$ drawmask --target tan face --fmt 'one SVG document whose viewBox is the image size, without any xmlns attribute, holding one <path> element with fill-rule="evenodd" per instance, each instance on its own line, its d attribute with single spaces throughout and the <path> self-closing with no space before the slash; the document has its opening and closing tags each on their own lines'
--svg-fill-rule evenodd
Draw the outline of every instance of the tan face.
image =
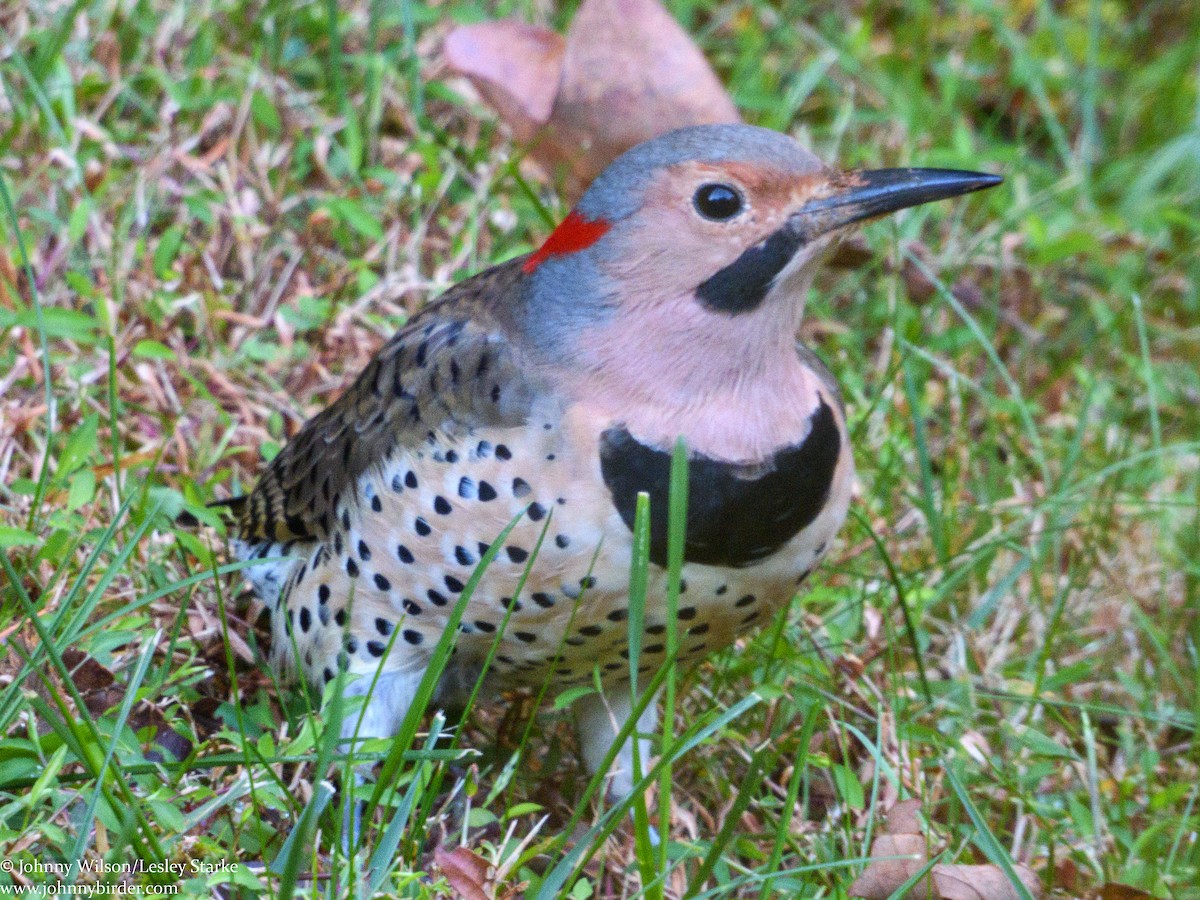
<svg viewBox="0 0 1200 900">
<path fill-rule="evenodd" d="M 645 301 L 677 299 L 683 296 L 710 307 L 709 312 L 721 312 L 721 303 L 704 303 L 704 291 L 694 294 L 706 281 L 732 265 L 728 280 L 753 293 L 757 279 L 761 295 L 754 303 L 723 312 L 740 314 L 749 312 L 766 298 L 766 289 L 782 272 L 783 280 L 820 254 L 834 239 L 828 234 L 807 240 L 787 239 L 793 216 L 811 200 L 827 196 L 833 189 L 834 176 L 826 170 L 804 175 L 738 162 L 708 163 L 690 161 L 668 167 L 647 187 L 641 207 L 614 235 L 619 244 L 606 260 L 605 269 L 635 287 L 633 294 Z"/>
</svg>

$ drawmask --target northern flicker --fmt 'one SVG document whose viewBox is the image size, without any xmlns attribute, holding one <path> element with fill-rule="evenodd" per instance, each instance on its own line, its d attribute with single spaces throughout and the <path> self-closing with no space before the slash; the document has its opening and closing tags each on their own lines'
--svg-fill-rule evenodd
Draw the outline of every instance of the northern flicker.
<svg viewBox="0 0 1200 900">
<path fill-rule="evenodd" d="M 808 287 L 822 254 L 854 223 L 904 208 L 995 186 L 999 176 L 929 168 L 838 172 L 782 134 L 741 124 L 681 129 L 635 147 L 610 164 L 540 248 L 457 284 L 410 321 L 385 345 L 341 398 L 309 422 L 271 462 L 252 493 L 237 504 L 239 557 L 262 560 L 248 575 L 272 614 L 272 665 L 320 686 L 345 670 L 351 694 L 371 694 L 357 734 L 388 738 L 400 725 L 450 613 L 482 556 L 514 517 L 521 515 L 466 605 L 454 654 L 436 701 L 451 706 L 498 641 L 485 683 L 496 689 L 550 682 L 557 689 L 592 683 L 595 671 L 609 689 L 576 702 L 584 760 L 595 771 L 631 710 L 627 598 L 637 493 L 650 494 L 651 563 L 640 662 L 653 669 L 666 659 L 667 493 L 672 449 L 681 437 L 689 454 L 687 537 L 676 623 L 681 660 L 698 661 L 772 619 L 828 550 L 847 512 L 854 468 L 839 387 L 823 364 L 796 340 Z M 624 745 L 613 768 L 613 791 L 629 790 L 632 747 Z M 652 704 L 637 730 L 654 727 Z"/>
</svg>

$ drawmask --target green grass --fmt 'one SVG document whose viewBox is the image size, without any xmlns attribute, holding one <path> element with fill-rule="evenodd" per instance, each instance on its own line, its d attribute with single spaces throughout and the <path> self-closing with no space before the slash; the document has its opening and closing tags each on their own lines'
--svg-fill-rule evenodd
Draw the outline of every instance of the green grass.
<svg viewBox="0 0 1200 900">
<path fill-rule="evenodd" d="M 277 685 L 256 660 L 263 640 L 206 500 L 243 490 L 303 419 L 329 401 L 400 321 L 456 280 L 535 245 L 565 205 L 519 164 L 499 125 L 443 72 L 434 51 L 451 22 L 511 14 L 533 19 L 544 4 L 123 0 L 7 2 L 0 13 L 0 746 L 0 860 L 74 867 L 62 880 L 175 884 L 186 895 L 271 893 L 454 896 L 432 861 L 434 847 L 466 846 L 496 866 L 500 885 L 535 896 L 845 897 L 895 796 L 921 797 L 943 862 L 1029 865 L 1056 896 L 1080 896 L 1114 881 L 1163 897 L 1200 897 L 1197 609 L 1200 593 L 1200 7 L 1173 3 L 863 3 L 678 0 L 668 5 L 710 57 L 749 121 L 792 132 L 838 164 L 976 167 L 1004 173 L 1004 187 L 867 228 L 868 261 L 827 272 L 810 299 L 805 335 L 830 364 L 847 393 L 861 489 L 838 546 L 785 618 L 693 671 L 669 671 L 668 759 L 643 774 L 671 804 L 662 820 L 594 805 L 554 692 L 476 711 L 457 743 L 475 752 L 463 759 L 421 732 L 410 745 L 363 745 L 360 758 L 387 758 L 361 869 L 340 857 L 341 813 L 325 778 L 349 767 L 325 722 L 355 710 Z M 191 531 L 172 524 L 185 507 L 212 526 Z M 17 867 L 0 884 L 55 880 Z"/>
</svg>

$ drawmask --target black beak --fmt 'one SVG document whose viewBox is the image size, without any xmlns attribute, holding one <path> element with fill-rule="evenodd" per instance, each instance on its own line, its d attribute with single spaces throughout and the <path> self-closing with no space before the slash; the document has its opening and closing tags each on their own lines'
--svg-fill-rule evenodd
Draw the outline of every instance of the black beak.
<svg viewBox="0 0 1200 900">
<path fill-rule="evenodd" d="M 811 238 L 857 222 L 929 202 L 950 198 L 999 185 L 1004 180 L 1000 176 L 968 171 L 916 168 L 898 168 L 851 172 L 846 174 L 843 188 L 830 196 L 811 201 L 792 216 L 794 228 Z"/>
<path fill-rule="evenodd" d="M 948 198 L 995 186 L 1003 182 L 1001 177 L 984 173 L 935 169 L 904 168 L 850 172 L 835 176 L 832 194 L 809 202 L 789 216 L 785 224 L 760 243 L 747 249 L 734 261 L 697 286 L 695 295 L 709 309 L 735 315 L 755 309 L 767 295 L 774 280 L 793 258 L 799 247 L 817 237 L 853 223 L 925 203 Z"/>
</svg>

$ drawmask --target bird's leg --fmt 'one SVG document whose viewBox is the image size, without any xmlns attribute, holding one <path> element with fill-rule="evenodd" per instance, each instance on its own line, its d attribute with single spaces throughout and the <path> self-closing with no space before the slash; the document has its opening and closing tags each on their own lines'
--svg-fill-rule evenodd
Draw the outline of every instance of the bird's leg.
<svg viewBox="0 0 1200 900">
<path fill-rule="evenodd" d="M 411 705 L 424 672 L 417 668 L 382 672 L 376 680 L 371 676 L 363 676 L 350 683 L 346 689 L 346 697 L 370 695 L 361 710 L 347 714 L 341 725 L 341 735 L 344 747 L 353 751 L 353 741 L 374 738 L 389 738 L 395 735 Z M 356 798 L 357 788 L 366 782 L 372 763 L 355 764 L 352 785 L 343 785 L 343 820 L 342 845 L 348 857 L 357 846 L 361 836 L 362 802 Z"/>
<path fill-rule="evenodd" d="M 573 705 L 585 763 L 592 773 L 599 771 L 605 757 L 621 729 L 632 715 L 634 700 L 627 686 L 616 686 L 606 694 L 592 693 L 581 698 Z M 634 782 L 634 752 L 639 753 L 641 773 L 645 773 L 650 766 L 651 740 L 639 735 L 655 731 L 658 721 L 657 694 L 646 707 L 637 721 L 636 729 L 621 747 L 608 774 L 607 796 L 614 800 L 623 799 L 632 793 Z"/>
</svg>

